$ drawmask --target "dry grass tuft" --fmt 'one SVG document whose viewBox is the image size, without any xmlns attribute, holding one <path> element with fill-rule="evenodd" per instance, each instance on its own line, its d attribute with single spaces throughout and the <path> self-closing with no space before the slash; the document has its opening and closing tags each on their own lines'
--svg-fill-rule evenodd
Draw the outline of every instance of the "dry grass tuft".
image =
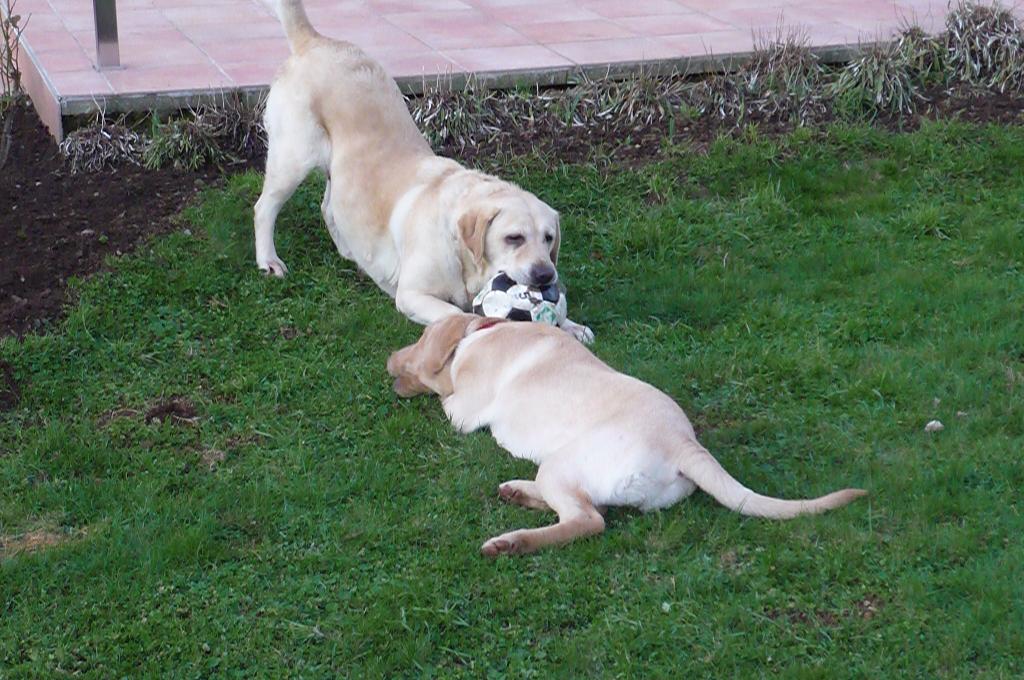
<svg viewBox="0 0 1024 680">
<path fill-rule="evenodd" d="M 693 84 L 687 88 L 687 102 L 702 115 L 711 115 L 740 127 L 751 121 L 775 121 L 806 125 L 828 113 L 828 99 L 822 86 L 827 71 L 808 47 L 806 36 L 798 32 L 785 32 L 778 28 L 774 36 L 762 36 L 750 60 L 741 66 L 736 73 L 715 76 Z"/>
<path fill-rule="evenodd" d="M 958 4 L 951 7 L 946 20 L 946 41 L 947 57 L 951 73 L 957 79 L 1000 92 L 1021 90 L 1024 85 L 1024 31 L 1012 12 L 999 4 L 981 5 L 960 0 Z"/>
<path fill-rule="evenodd" d="M 72 174 L 83 172 L 95 172 L 103 169 L 116 167 L 123 164 L 140 165 L 146 141 L 140 134 L 128 126 L 123 117 L 112 121 L 102 114 L 97 114 L 92 124 L 78 129 L 68 134 L 59 146 L 59 150 L 68 163 Z"/>
<path fill-rule="evenodd" d="M 841 110 L 853 114 L 866 113 L 872 117 L 880 114 L 897 115 L 914 113 L 920 95 L 914 81 L 913 72 L 898 42 L 870 46 L 843 68 L 832 86 L 833 94 Z"/>
</svg>

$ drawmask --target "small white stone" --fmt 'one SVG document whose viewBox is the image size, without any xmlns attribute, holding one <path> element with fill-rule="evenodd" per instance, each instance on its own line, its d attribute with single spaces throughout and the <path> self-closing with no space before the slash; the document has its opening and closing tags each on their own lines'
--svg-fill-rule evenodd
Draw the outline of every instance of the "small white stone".
<svg viewBox="0 0 1024 680">
<path fill-rule="evenodd" d="M 189 237 L 193 234 L 192 233 L 190 229 L 184 229 L 182 233 L 186 236 Z"/>
<path fill-rule="evenodd" d="M 957 417 L 960 418 L 966 417 L 968 415 L 967 412 L 963 411 L 957 411 L 956 414 Z"/>
<path fill-rule="evenodd" d="M 661 608 L 664 613 L 669 613 L 671 609 L 671 604 L 666 601 L 661 603 Z"/>
<path fill-rule="evenodd" d="M 927 423 L 925 427 L 925 431 L 930 433 L 935 432 L 941 431 L 944 429 L 944 425 L 938 420 L 932 420 Z"/>
</svg>

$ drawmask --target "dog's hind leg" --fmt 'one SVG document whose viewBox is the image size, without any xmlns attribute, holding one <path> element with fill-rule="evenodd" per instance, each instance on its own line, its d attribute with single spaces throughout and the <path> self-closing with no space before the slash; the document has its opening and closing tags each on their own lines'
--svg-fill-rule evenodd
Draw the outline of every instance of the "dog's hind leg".
<svg viewBox="0 0 1024 680">
<path fill-rule="evenodd" d="M 502 500 L 529 508 L 547 511 L 551 509 L 541 496 L 537 486 L 536 482 L 527 480 L 511 480 L 499 485 L 498 494 Z"/>
<path fill-rule="evenodd" d="M 268 152 L 266 171 L 262 192 L 254 208 L 255 245 L 257 265 L 264 272 L 279 277 L 284 277 L 288 270 L 277 254 L 274 239 L 275 223 L 280 210 L 296 189 L 315 166 L 315 159 L 296 154 L 287 148 L 271 145 Z"/>
<path fill-rule="evenodd" d="M 558 523 L 544 528 L 519 530 L 503 534 L 487 541 L 481 548 L 482 554 L 489 557 L 495 557 L 501 554 L 523 554 L 530 553 L 547 546 L 563 544 L 580 537 L 601 533 L 605 526 L 603 517 L 590 500 L 573 482 L 542 483 L 542 476 L 544 469 L 542 465 L 538 475 L 538 488 L 543 491 L 543 499 L 549 507 L 557 513 L 559 518 Z"/>
<path fill-rule="evenodd" d="M 268 152 L 262 192 L 254 208 L 255 248 L 258 267 L 266 273 L 282 278 L 287 272 L 287 268 L 277 255 L 274 240 L 275 223 L 281 208 L 311 171 L 317 167 L 325 168 L 330 149 L 325 130 L 311 117 L 307 103 L 294 98 L 289 93 L 288 87 L 272 90 L 268 98 L 264 120 L 268 138 Z"/>
</svg>

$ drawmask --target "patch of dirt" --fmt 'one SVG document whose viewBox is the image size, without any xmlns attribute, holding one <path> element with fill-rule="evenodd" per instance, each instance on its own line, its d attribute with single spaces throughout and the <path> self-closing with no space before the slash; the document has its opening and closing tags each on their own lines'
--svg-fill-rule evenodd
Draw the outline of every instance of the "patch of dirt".
<svg viewBox="0 0 1024 680">
<path fill-rule="evenodd" d="M 197 191 L 221 174 L 214 168 L 191 172 L 170 169 L 153 172 L 129 165 L 112 171 L 70 175 L 55 145 L 31 107 L 19 105 L 14 108 L 13 140 L 8 160 L 0 172 L 0 334 L 23 334 L 58 315 L 66 299 L 66 279 L 89 274 L 100 268 L 106 256 L 128 252 L 145 239 L 173 230 L 172 219 Z"/>
<path fill-rule="evenodd" d="M 840 617 L 835 614 L 835 613 L 823 610 L 816 610 L 812 612 L 806 612 L 798 610 L 786 610 L 770 609 L 765 612 L 766 616 L 773 621 L 783 619 L 794 625 L 818 625 L 828 627 L 836 626 L 840 621 Z"/>
<path fill-rule="evenodd" d="M 220 449 L 204 449 L 200 456 L 201 463 L 210 471 L 214 471 L 218 465 L 226 460 L 226 453 Z"/>
<path fill-rule="evenodd" d="M 0 535 L 0 559 L 11 557 L 24 553 L 34 553 L 63 543 L 70 539 L 71 535 L 45 529 L 37 529 L 20 535 L 8 536 Z"/>
<path fill-rule="evenodd" d="M 8 411 L 16 407 L 20 399 L 20 387 L 14 375 L 13 367 L 6 361 L 0 359 L 0 412 Z"/>
<path fill-rule="evenodd" d="M 868 620 L 874 618 L 878 612 L 884 605 L 883 599 L 874 594 L 869 594 L 855 604 L 858 615 L 863 619 Z"/>
<path fill-rule="evenodd" d="M 959 87 L 946 91 L 937 88 L 922 93 L 929 101 L 924 115 L 933 119 L 944 119 L 953 118 L 976 123 L 1001 123 L 1006 124 L 1021 123 L 1024 115 L 1024 97 L 1008 93 L 995 93 L 968 87 Z"/>
<path fill-rule="evenodd" d="M 153 405 L 146 411 L 144 419 L 146 423 L 157 422 L 171 422 L 177 424 L 195 425 L 198 421 L 198 413 L 192 402 L 184 398 L 171 398 L 173 399 L 162 400 Z"/>
<path fill-rule="evenodd" d="M 856 618 L 867 620 L 873 619 L 884 605 L 884 601 L 875 594 L 868 594 L 853 603 L 853 607 L 836 612 L 824 610 L 816 610 L 809 612 L 793 609 L 782 610 L 776 609 L 769 609 L 764 612 L 767 617 L 772 620 L 778 620 L 783 619 L 794 625 L 816 625 L 830 627 L 838 625 L 843 621 Z"/>
<path fill-rule="evenodd" d="M 105 427 L 114 421 L 119 419 L 132 417 L 140 414 L 141 412 L 137 410 L 128 408 L 117 408 L 104 413 L 97 421 L 97 426 L 101 427 Z"/>
</svg>

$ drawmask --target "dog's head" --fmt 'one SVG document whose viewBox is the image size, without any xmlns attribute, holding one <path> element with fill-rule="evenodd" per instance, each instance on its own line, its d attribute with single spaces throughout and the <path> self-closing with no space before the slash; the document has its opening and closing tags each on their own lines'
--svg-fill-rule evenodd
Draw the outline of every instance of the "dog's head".
<svg viewBox="0 0 1024 680">
<path fill-rule="evenodd" d="M 388 373 L 395 379 L 393 386 L 399 396 L 409 397 L 432 392 L 445 398 L 453 392 L 451 365 L 458 345 L 467 335 L 502 322 L 503 319 L 490 318 L 469 314 L 456 314 L 434 322 L 425 328 L 419 340 L 414 344 L 393 352 L 387 362 Z"/>
<path fill-rule="evenodd" d="M 558 279 L 556 267 L 560 241 L 559 214 L 532 194 L 502 181 L 499 186 L 467 203 L 467 207 L 458 218 L 459 234 L 463 244 L 472 257 L 477 268 L 488 280 L 502 270 L 518 283 L 540 287 L 555 283 Z"/>
</svg>

